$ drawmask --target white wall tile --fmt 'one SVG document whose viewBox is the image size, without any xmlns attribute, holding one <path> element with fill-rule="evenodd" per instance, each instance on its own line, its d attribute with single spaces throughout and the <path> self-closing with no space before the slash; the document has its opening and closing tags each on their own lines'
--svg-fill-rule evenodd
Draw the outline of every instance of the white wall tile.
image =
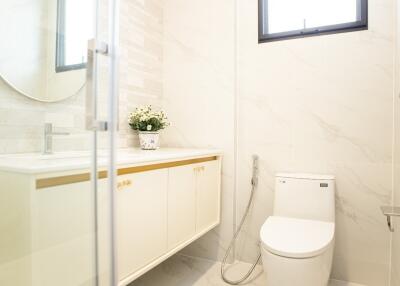
<svg viewBox="0 0 400 286">
<path fill-rule="evenodd" d="M 234 167 L 233 163 L 234 133 L 234 78 L 233 74 L 234 66 L 234 0 L 213 1 L 209 0 L 203 1 L 172 0 L 164 2 L 164 35 L 163 72 L 164 79 L 163 98 L 163 106 L 169 116 L 172 125 L 161 135 L 165 145 L 187 147 L 210 147 L 221 148 L 224 152 L 222 188 L 222 221 L 220 226 L 203 237 L 184 250 L 186 254 L 213 259 L 221 259 L 232 235 L 233 223 Z"/>
<path fill-rule="evenodd" d="M 239 166 L 238 213 L 242 215 L 250 189 L 249 182 L 251 174 L 251 153 L 257 153 L 260 157 L 260 183 L 250 217 L 238 247 L 238 258 L 245 261 L 253 261 L 258 251 L 259 229 L 267 217 L 272 214 L 272 202 L 274 195 L 274 173 L 279 172 L 309 172 L 334 174 L 337 179 L 336 206 L 336 243 L 333 270 L 333 278 L 375 286 L 388 285 L 390 235 L 386 229 L 385 220 L 379 209 L 380 205 L 390 203 L 392 184 L 391 165 L 392 161 L 393 41 L 393 0 L 380 1 L 374 0 L 370 4 L 370 30 L 366 31 L 257 44 L 257 1 L 238 1 L 238 29 L 239 143 L 239 162 L 247 162 Z"/>
</svg>

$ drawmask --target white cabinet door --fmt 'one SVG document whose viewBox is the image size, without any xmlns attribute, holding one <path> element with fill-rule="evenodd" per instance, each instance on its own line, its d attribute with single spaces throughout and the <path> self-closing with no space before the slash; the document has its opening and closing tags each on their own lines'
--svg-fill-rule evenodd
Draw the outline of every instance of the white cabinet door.
<svg viewBox="0 0 400 286">
<path fill-rule="evenodd" d="M 220 223 L 220 166 L 218 161 L 210 161 L 204 163 L 198 164 L 199 168 L 196 177 L 196 189 L 197 211 L 196 228 L 196 232 L 201 232 L 207 229 Z"/>
<path fill-rule="evenodd" d="M 181 243 L 186 241 L 195 235 L 196 227 L 195 229 L 196 217 L 196 185 L 195 176 L 196 168 L 192 165 L 185 166 L 175 167 L 169 169 L 168 205 L 168 248 L 172 249 Z"/>
<path fill-rule="evenodd" d="M 167 251 L 167 195 L 168 173 L 167 169 L 157 170 L 120 176 L 118 178 L 119 185 L 117 193 L 116 209 L 117 231 L 118 265 L 119 280 L 123 279 L 146 265 Z"/>
<path fill-rule="evenodd" d="M 77 183 L 57 186 L 36 190 L 31 190 L 31 202 L 30 206 L 31 220 L 31 241 L 32 253 L 31 257 L 32 265 L 32 286 L 47 286 L 58 285 L 62 286 L 77 285 L 84 285 L 94 277 L 94 264 L 93 259 L 94 255 L 93 242 L 94 244 L 93 207 L 93 195 L 91 191 L 90 182 Z M 102 180 L 98 180 L 100 185 Z"/>
</svg>

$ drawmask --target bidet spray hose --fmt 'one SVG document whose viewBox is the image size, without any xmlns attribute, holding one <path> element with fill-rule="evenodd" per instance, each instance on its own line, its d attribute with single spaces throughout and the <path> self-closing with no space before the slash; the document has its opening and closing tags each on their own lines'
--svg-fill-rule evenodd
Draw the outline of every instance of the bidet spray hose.
<svg viewBox="0 0 400 286">
<path fill-rule="evenodd" d="M 259 158 L 257 155 L 253 155 L 252 157 L 253 159 L 252 176 L 251 183 L 253 187 L 257 187 L 258 183 L 258 174 L 259 170 L 258 166 Z"/>
<path fill-rule="evenodd" d="M 253 155 L 252 177 L 251 182 L 252 187 L 248 203 L 245 212 L 233 237 L 229 245 L 221 264 L 221 277 L 223 280 L 225 282 L 232 285 L 237 285 L 243 282 L 248 279 L 252 272 L 253 272 L 261 257 L 261 252 L 258 256 L 256 260 L 252 265 L 248 272 L 240 279 L 236 280 L 230 280 L 225 277 L 225 267 L 227 259 L 230 253 L 233 248 L 238 236 L 239 235 L 249 213 L 252 203 L 254 197 L 254 193 L 256 188 L 258 184 L 258 161 L 259 157 L 257 155 Z"/>
</svg>

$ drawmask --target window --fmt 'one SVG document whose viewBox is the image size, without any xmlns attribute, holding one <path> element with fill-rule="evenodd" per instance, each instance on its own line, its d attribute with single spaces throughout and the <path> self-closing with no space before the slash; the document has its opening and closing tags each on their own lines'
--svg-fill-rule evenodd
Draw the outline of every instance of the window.
<svg viewBox="0 0 400 286">
<path fill-rule="evenodd" d="M 57 15 L 57 31 L 56 54 L 56 72 L 61 72 L 86 68 L 87 56 L 87 44 L 89 39 L 94 38 L 94 21 L 95 1 L 91 0 L 87 0 L 83 1 L 79 0 L 58 0 Z"/>
<path fill-rule="evenodd" d="M 354 31 L 367 29 L 368 25 L 367 16 L 367 0 L 259 0 L 259 42 L 265 42 L 293 38 L 325 34 Z"/>
</svg>

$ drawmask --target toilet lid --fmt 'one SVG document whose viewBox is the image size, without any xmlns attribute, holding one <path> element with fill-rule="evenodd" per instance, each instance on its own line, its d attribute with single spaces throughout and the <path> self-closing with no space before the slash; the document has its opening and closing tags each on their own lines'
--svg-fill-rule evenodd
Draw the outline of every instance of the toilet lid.
<svg viewBox="0 0 400 286">
<path fill-rule="evenodd" d="M 330 222 L 317 221 L 293 218 L 275 216 L 271 216 L 266 221 L 262 227 L 260 233 L 261 242 L 264 248 L 274 254 L 281 256 L 293 258 L 307 258 L 316 256 L 322 253 L 333 243 L 334 237 L 335 224 Z"/>
</svg>

